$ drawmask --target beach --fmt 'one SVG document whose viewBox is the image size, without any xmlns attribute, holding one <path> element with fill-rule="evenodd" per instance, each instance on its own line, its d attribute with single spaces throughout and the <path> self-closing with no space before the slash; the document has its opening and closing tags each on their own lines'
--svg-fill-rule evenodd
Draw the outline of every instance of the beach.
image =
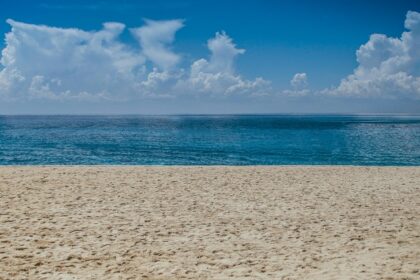
<svg viewBox="0 0 420 280">
<path fill-rule="evenodd" d="M 196 166 L 192 167 L 160 166 L 0 166 L 0 279 L 262 279 L 420 279 L 420 167 L 289 166 Z"/>
</svg>

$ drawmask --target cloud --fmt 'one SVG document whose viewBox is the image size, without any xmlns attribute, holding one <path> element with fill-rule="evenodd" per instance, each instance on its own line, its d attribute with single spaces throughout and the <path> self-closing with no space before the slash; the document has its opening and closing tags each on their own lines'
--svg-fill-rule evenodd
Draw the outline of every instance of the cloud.
<svg viewBox="0 0 420 280">
<path fill-rule="evenodd" d="M 307 74 L 305 73 L 296 73 L 293 77 L 290 83 L 293 88 L 298 89 L 305 88 L 307 85 Z"/>
<path fill-rule="evenodd" d="M 323 93 L 339 96 L 376 97 L 382 97 L 395 98 L 400 97 L 420 99 L 420 12 L 409 11 L 406 16 L 405 27 L 408 31 L 403 32 L 400 38 L 392 38 L 382 34 L 375 34 L 371 35 L 369 41 L 358 49 L 356 53 L 358 66 L 352 74 L 342 80 L 339 85 L 335 88 L 324 90 Z"/>
<path fill-rule="evenodd" d="M 125 43 L 120 38 L 121 34 L 127 30 L 123 23 L 112 22 L 104 23 L 100 30 L 88 31 L 75 28 L 63 28 L 23 23 L 8 19 L 7 23 L 12 27 L 5 37 L 5 46 L 1 53 L 0 66 L 0 95 L 1 99 L 18 100 L 45 99 L 56 100 L 130 100 L 138 98 L 174 97 L 187 95 L 217 97 L 242 96 L 265 96 L 273 93 L 270 82 L 261 77 L 247 78 L 240 74 L 235 67 L 235 61 L 245 53 L 245 49 L 238 47 L 230 36 L 223 32 L 216 32 L 214 36 L 207 41 L 208 57 L 198 58 L 189 65 L 182 63 L 182 57 L 173 50 L 176 32 L 185 26 L 182 19 L 160 21 L 146 20 L 144 26 L 129 29 L 131 35 L 138 41 L 138 45 Z M 406 30 L 398 39 L 381 34 L 372 34 L 367 42 L 359 47 L 356 53 L 358 65 L 352 74 L 342 79 L 338 86 L 318 91 L 309 88 L 308 75 L 303 72 L 294 74 L 290 82 L 290 88 L 280 91 L 285 96 L 308 96 L 310 92 L 314 96 L 420 99 L 420 13 L 409 11 L 406 16 L 405 25 Z"/>
<path fill-rule="evenodd" d="M 246 53 L 244 49 L 238 49 L 231 38 L 223 31 L 222 33 L 216 32 L 215 37 L 210 39 L 207 44 L 208 48 L 211 52 L 210 61 L 207 66 L 207 70 L 215 73 L 220 72 L 229 73 L 233 72 L 233 66 L 234 60 L 237 55 Z"/>
<path fill-rule="evenodd" d="M 198 93 L 204 93 L 221 96 L 236 94 L 265 95 L 270 91 L 270 82 L 258 77 L 254 80 L 248 80 L 235 73 L 234 62 L 238 55 L 245 53 L 245 50 L 237 48 L 232 39 L 224 32 L 217 32 L 214 38 L 209 39 L 207 45 L 210 52 L 210 57 L 208 60 L 204 58 L 199 59 L 192 63 L 190 67 L 189 77 L 177 83 L 177 88 L 183 91 Z"/>
<path fill-rule="evenodd" d="M 218 33 L 206 43 L 211 54 L 208 59 L 201 58 L 192 63 L 186 70 L 178 66 L 182 57 L 172 51 L 171 47 L 177 31 L 184 26 L 183 20 L 153 21 L 147 19 L 144 26 L 130 29 L 130 33 L 138 40 L 140 48 L 123 43 L 119 38 L 125 29 L 125 24 L 113 22 L 103 24 L 103 28 L 97 31 L 86 31 L 75 28 L 61 28 L 24 23 L 11 20 L 6 20 L 12 29 L 5 37 L 5 47 L 2 51 L 0 71 L 0 95 L 3 99 L 18 100 L 42 99 L 61 100 L 73 99 L 92 100 L 104 99 L 113 100 L 128 100 L 137 98 L 160 97 L 173 97 L 186 94 L 207 93 L 212 96 L 240 94 L 263 95 L 269 92 L 270 83 L 260 77 L 249 81 L 235 72 L 234 62 L 237 56 L 244 53 L 244 49 L 237 48 L 232 39 L 224 32 Z M 153 66 L 150 68 L 147 61 Z"/>
<path fill-rule="evenodd" d="M 145 80 L 141 82 L 141 90 L 145 96 L 152 97 L 160 97 L 158 98 L 166 97 L 170 97 L 172 98 L 180 94 L 175 88 L 178 81 L 184 78 L 184 69 L 179 69 L 176 71 L 161 71 L 155 67 L 147 76 Z"/>
<path fill-rule="evenodd" d="M 297 96 L 305 96 L 310 93 L 310 90 L 306 87 L 308 87 L 308 78 L 306 73 L 296 73 L 292 78 L 290 81 L 290 84 L 292 88 L 290 89 L 283 90 L 283 94 L 296 97 Z"/>
<path fill-rule="evenodd" d="M 126 27 L 120 23 L 105 23 L 100 31 L 89 32 L 73 28 L 67 29 L 22 23 L 7 19 L 12 28 L 11 32 L 7 33 L 5 41 L 6 45 L 2 52 L 1 63 L 3 67 L 0 73 L 0 93 L 12 99 L 21 98 L 77 98 L 81 95 L 104 96 L 125 91 L 134 91 L 137 79 L 144 71 L 143 66 L 145 59 L 140 53 L 133 50 L 118 41 L 118 37 Z"/>
<path fill-rule="evenodd" d="M 174 20 L 160 21 L 146 20 L 146 25 L 138 28 L 133 28 L 129 30 L 139 42 L 143 50 L 144 55 L 163 70 L 167 70 L 172 68 L 180 61 L 180 57 L 167 46 L 174 42 L 176 32 L 185 25 L 182 20 Z"/>
</svg>

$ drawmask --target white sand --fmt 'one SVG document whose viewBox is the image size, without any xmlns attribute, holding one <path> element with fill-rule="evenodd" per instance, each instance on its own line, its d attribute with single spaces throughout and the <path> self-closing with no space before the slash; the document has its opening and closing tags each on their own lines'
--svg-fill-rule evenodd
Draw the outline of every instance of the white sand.
<svg viewBox="0 0 420 280">
<path fill-rule="evenodd" d="M 269 279 L 420 279 L 420 168 L 366 167 L 295 167 L 0 167 L 0 279 L 223 279 L 230 278 Z"/>
</svg>

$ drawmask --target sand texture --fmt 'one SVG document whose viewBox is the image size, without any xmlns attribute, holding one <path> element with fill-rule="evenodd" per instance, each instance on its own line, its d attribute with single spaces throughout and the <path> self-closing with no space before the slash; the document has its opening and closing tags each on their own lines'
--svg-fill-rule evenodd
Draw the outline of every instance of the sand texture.
<svg viewBox="0 0 420 280">
<path fill-rule="evenodd" d="M 264 279 L 420 279 L 420 167 L 304 167 L 112 167 L 28 167 L 0 167 L 0 279 Z"/>
</svg>

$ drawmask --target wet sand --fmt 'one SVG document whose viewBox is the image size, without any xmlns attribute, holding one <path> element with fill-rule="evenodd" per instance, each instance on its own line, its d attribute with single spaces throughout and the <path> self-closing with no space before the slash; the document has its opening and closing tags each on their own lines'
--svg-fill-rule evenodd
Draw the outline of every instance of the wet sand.
<svg viewBox="0 0 420 280">
<path fill-rule="evenodd" d="M 38 167 L 0 167 L 0 279 L 282 279 L 420 279 L 420 167 L 336 167 L 331 166 L 309 167 L 305 166 L 241 167 L 82 167 Z"/>
</svg>

